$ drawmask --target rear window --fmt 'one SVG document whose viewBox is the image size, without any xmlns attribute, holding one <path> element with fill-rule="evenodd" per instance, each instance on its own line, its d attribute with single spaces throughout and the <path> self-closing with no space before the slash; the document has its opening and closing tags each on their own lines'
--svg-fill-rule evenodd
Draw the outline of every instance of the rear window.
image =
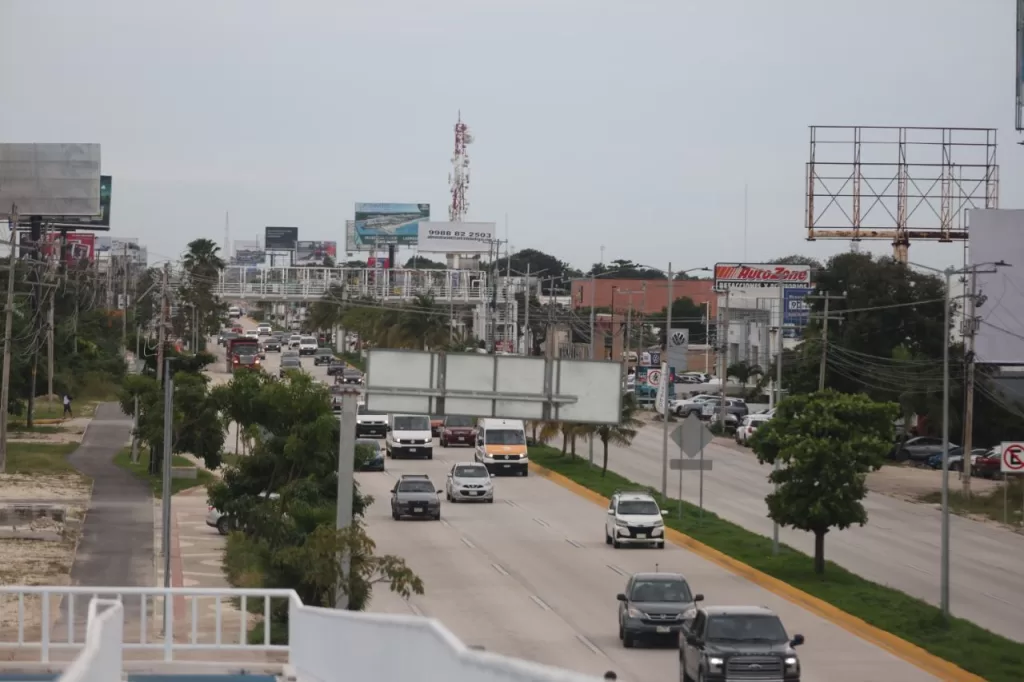
<svg viewBox="0 0 1024 682">
<path fill-rule="evenodd" d="M 450 427 L 466 427 L 471 428 L 475 426 L 475 421 L 473 417 L 459 416 L 450 416 L 445 419 L 445 426 Z"/>
<path fill-rule="evenodd" d="M 310 344 L 316 344 L 317 340 L 315 338 L 311 337 L 302 337 L 300 341 L 301 343 Z"/>
</svg>

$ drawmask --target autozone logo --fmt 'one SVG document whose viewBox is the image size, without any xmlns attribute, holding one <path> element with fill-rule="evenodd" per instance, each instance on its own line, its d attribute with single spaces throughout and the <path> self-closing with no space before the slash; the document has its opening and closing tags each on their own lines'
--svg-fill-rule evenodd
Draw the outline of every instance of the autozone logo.
<svg viewBox="0 0 1024 682">
<path fill-rule="evenodd" d="M 765 265 L 720 264 L 715 267 L 715 282 L 734 283 L 774 283 L 778 282 L 791 283 L 810 283 L 810 268 L 805 266 Z"/>
</svg>

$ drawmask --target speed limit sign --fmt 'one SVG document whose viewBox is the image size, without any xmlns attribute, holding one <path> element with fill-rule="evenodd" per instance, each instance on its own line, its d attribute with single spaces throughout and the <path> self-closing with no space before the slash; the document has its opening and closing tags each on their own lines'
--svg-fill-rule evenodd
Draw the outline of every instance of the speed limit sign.
<svg viewBox="0 0 1024 682">
<path fill-rule="evenodd" d="M 654 386 L 656 387 L 661 385 L 662 373 L 660 369 L 653 369 L 648 371 L 647 378 L 647 382 L 649 386 Z"/>
</svg>

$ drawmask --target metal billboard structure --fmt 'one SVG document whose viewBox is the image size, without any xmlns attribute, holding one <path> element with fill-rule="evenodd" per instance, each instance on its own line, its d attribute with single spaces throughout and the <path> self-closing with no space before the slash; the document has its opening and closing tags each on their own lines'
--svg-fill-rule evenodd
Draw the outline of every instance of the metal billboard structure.
<svg viewBox="0 0 1024 682">
<path fill-rule="evenodd" d="M 420 222 L 418 229 L 418 253 L 450 253 L 455 254 L 490 253 L 495 247 L 496 224 L 492 222 Z"/>
<path fill-rule="evenodd" d="M 618 424 L 621 418 L 622 398 L 622 368 L 619 362 L 485 354 L 373 349 L 368 354 L 365 395 L 367 409 L 384 412 L 558 421 L 594 424 Z"/>
<path fill-rule="evenodd" d="M 968 233 L 965 210 L 998 208 L 999 172 L 996 153 L 997 129 L 986 128 L 850 126 L 811 126 L 809 160 L 806 166 L 806 188 L 805 225 L 808 241 L 827 239 L 892 241 L 895 259 L 906 263 L 910 241 L 966 242 Z"/>
<path fill-rule="evenodd" d="M 419 223 L 430 220 L 430 205 L 426 203 L 355 203 L 354 228 L 357 241 L 372 248 L 403 246 L 414 246 L 418 243 Z"/>
<path fill-rule="evenodd" d="M 973 266 L 1004 261 L 1013 267 L 979 269 L 976 275 L 976 288 L 984 298 L 976 304 L 975 331 L 975 356 L 978 363 L 1018 366 L 1024 365 L 1024 210 L 971 210 L 971 229 L 970 258 Z"/>
<path fill-rule="evenodd" d="M 62 217 L 67 216 L 102 216 L 101 195 L 101 149 L 99 144 L 32 143 L 0 143 L 0 215 L 8 216 L 14 206 L 20 216 Z"/>
</svg>

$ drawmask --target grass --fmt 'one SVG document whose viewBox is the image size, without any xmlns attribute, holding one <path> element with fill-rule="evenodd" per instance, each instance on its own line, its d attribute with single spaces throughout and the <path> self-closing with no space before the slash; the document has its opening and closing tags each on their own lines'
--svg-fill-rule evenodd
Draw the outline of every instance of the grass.
<svg viewBox="0 0 1024 682">
<path fill-rule="evenodd" d="M 1015 524 L 1021 521 L 1022 495 L 1024 491 L 1024 483 L 1011 481 L 1006 492 L 1006 505 L 1004 506 L 1004 492 L 1002 486 L 998 489 L 983 493 L 974 493 L 968 498 L 964 498 L 958 486 L 951 484 L 949 494 L 950 510 L 955 514 L 981 516 L 1002 523 Z M 941 492 L 931 492 L 918 497 L 923 503 L 941 504 Z"/>
<path fill-rule="evenodd" d="M 76 469 L 67 461 L 67 457 L 79 447 L 77 443 L 62 444 L 46 443 L 15 443 L 9 442 L 7 446 L 7 458 L 6 473 L 13 474 L 59 474 L 78 473 Z"/>
<path fill-rule="evenodd" d="M 365 361 L 358 352 L 350 352 L 340 353 L 339 357 L 349 364 L 355 367 L 361 371 L 365 372 Z"/>
<path fill-rule="evenodd" d="M 35 425 L 31 428 L 28 428 L 27 425 L 23 423 L 11 423 L 8 428 L 8 432 L 13 433 L 27 433 L 50 434 L 62 433 L 63 429 L 56 425 Z"/>
<path fill-rule="evenodd" d="M 34 405 L 33 418 L 39 420 L 63 419 L 63 406 L 62 399 L 56 398 L 49 400 L 42 398 L 37 398 Z M 89 400 L 80 402 L 72 401 L 73 417 L 92 417 L 99 403 L 104 401 L 96 400 Z M 14 429 L 18 425 L 24 427 L 26 422 L 25 415 L 21 414 L 10 420 L 10 429 Z"/>
<path fill-rule="evenodd" d="M 147 448 L 141 448 L 138 463 L 131 463 L 131 448 L 123 448 L 114 456 L 114 464 L 130 472 L 148 484 L 156 498 L 162 498 L 162 475 L 150 475 L 149 470 L 149 452 Z M 205 486 L 214 480 L 213 474 L 200 468 L 195 479 L 171 478 L 171 485 L 172 495 L 199 486 Z M 174 455 L 172 459 L 172 465 L 176 467 L 192 467 L 195 465 L 188 459 L 179 455 Z"/>
<path fill-rule="evenodd" d="M 828 561 L 824 576 L 813 573 L 812 558 L 783 544 L 777 557 L 772 555 L 772 539 L 746 530 L 705 510 L 702 519 L 698 518 L 698 508 L 683 501 L 683 519 L 677 517 L 678 500 L 663 498 L 654 490 L 649 489 L 659 504 L 671 514 L 666 520 L 667 525 L 758 570 L 781 580 L 883 630 L 891 633 L 992 682 L 1019 682 L 1024 664 L 1024 645 L 990 632 L 971 622 L 956 618 L 945 624 L 938 608 L 894 589 L 870 582 Z M 554 448 L 542 445 L 529 448 L 531 460 L 609 498 L 617 488 L 647 489 L 610 471 L 603 477 L 599 467 L 590 467 L 585 459 L 573 459 Z M 893 543 L 901 542 L 899 536 L 894 535 Z"/>
<path fill-rule="evenodd" d="M 239 461 L 242 456 L 236 453 L 222 453 L 222 466 L 238 466 Z"/>
</svg>

